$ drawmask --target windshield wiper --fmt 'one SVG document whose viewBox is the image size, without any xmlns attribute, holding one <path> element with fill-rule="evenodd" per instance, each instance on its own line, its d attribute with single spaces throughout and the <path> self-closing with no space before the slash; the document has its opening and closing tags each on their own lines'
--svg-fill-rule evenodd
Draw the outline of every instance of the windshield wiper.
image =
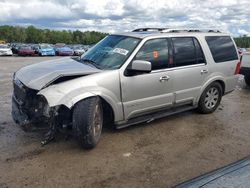
<svg viewBox="0 0 250 188">
<path fill-rule="evenodd" d="M 93 67 L 98 68 L 96 69 L 101 69 L 99 65 L 96 65 L 98 64 L 94 61 L 89 59 L 82 59 L 81 61 L 86 63 L 87 64 L 92 66 Z"/>
</svg>

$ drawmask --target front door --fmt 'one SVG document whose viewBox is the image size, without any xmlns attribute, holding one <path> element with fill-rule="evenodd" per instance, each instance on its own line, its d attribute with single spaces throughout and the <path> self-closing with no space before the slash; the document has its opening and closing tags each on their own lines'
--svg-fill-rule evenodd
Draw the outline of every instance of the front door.
<svg viewBox="0 0 250 188">
<path fill-rule="evenodd" d="M 159 39 L 153 39 L 146 41 L 133 60 L 145 60 L 151 62 L 152 66 L 152 70 L 151 73 L 147 73 L 130 76 L 124 76 L 123 72 L 120 73 L 121 81 L 122 99 L 124 110 L 125 119 L 128 119 L 145 114 L 156 111 L 165 107 L 172 106 L 174 100 L 173 93 L 173 78 L 172 80 L 173 73 L 166 71 L 169 65 L 169 44 L 168 39 L 164 38 Z"/>
</svg>

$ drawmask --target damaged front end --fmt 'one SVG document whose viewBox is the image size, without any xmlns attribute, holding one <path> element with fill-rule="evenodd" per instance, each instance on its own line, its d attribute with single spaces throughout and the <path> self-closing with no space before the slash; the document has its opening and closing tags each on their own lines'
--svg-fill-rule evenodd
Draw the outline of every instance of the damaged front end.
<svg viewBox="0 0 250 188">
<path fill-rule="evenodd" d="M 57 130 L 59 126 L 65 127 L 66 124 L 70 124 L 71 118 L 70 110 L 63 106 L 49 107 L 46 99 L 42 95 L 37 95 L 38 91 L 27 87 L 20 81 L 17 79 L 13 79 L 13 85 L 12 108 L 12 116 L 14 121 L 21 126 L 23 130 L 28 131 L 42 130 L 47 132 L 44 139 L 42 142 L 43 146 L 53 139 Z"/>
<path fill-rule="evenodd" d="M 12 116 L 15 122 L 20 125 L 26 130 L 33 124 L 37 125 L 40 123 L 45 123 L 49 117 L 49 110 L 48 105 L 45 99 L 41 96 L 36 95 L 39 91 L 28 88 L 17 79 L 13 79 L 13 86 L 12 107 Z"/>
</svg>

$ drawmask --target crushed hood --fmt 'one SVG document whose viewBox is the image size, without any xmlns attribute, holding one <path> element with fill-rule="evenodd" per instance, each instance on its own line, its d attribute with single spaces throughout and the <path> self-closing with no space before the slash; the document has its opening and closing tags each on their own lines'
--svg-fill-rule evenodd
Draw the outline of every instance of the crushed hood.
<svg viewBox="0 0 250 188">
<path fill-rule="evenodd" d="M 82 76 L 100 72 L 101 70 L 85 64 L 83 64 L 68 57 L 64 58 L 38 63 L 24 67 L 17 71 L 14 78 L 20 80 L 23 84 L 30 88 L 37 90 L 41 90 L 43 88 L 47 86 L 56 80 L 62 77 L 69 76 Z"/>
</svg>

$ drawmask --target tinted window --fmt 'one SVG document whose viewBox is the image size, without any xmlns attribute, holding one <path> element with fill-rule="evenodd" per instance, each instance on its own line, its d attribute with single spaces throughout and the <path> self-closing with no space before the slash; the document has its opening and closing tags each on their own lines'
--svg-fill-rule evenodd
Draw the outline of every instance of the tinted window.
<svg viewBox="0 0 250 188">
<path fill-rule="evenodd" d="M 168 44 L 167 39 L 154 39 L 146 42 L 141 49 L 140 49 L 135 58 L 137 60 L 143 60 L 150 61 L 152 64 L 152 70 L 160 69 L 169 67 L 168 66 Z"/>
<path fill-rule="evenodd" d="M 206 39 L 207 42 L 213 57 L 215 62 L 217 63 L 227 61 L 233 60 L 237 60 L 238 58 L 236 50 L 232 40 L 229 36 L 207 36 Z"/>
<path fill-rule="evenodd" d="M 196 54 L 196 60 L 198 64 L 201 63 L 205 63 L 206 62 L 204 56 L 203 52 L 199 43 L 197 40 L 198 39 L 193 38 L 194 44 L 195 44 Z"/>
<path fill-rule="evenodd" d="M 196 52 L 194 43 L 192 38 L 190 37 L 186 38 L 182 37 L 178 38 L 172 38 L 174 55 L 174 60 L 175 66 L 182 66 L 196 64 Z"/>
</svg>

